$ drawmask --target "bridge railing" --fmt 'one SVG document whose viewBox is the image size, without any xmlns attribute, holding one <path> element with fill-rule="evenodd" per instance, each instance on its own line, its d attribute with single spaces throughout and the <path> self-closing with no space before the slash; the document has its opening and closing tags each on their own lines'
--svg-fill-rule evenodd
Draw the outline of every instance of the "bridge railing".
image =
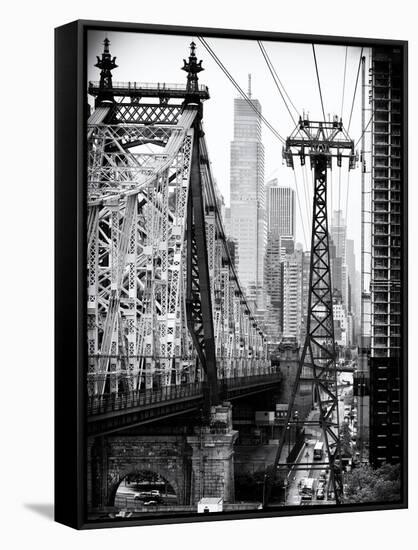
<svg viewBox="0 0 418 550">
<path fill-rule="evenodd" d="M 163 402 L 202 397 L 205 383 L 200 382 L 177 385 L 165 386 L 158 388 L 136 390 L 119 394 L 112 393 L 108 394 L 89 396 L 87 405 L 89 417 L 90 416 L 140 407 L 146 407 Z M 219 385 L 226 394 L 230 391 L 248 386 L 255 386 L 273 382 L 280 381 L 281 376 L 279 371 L 262 375 L 244 376 L 236 378 L 227 378 L 219 379 Z"/>
<path fill-rule="evenodd" d="M 159 91 L 175 91 L 186 92 L 187 88 L 185 84 L 173 83 L 150 83 L 130 81 L 116 81 L 112 83 L 112 90 L 127 90 L 138 91 L 142 90 Z M 100 81 L 89 81 L 89 89 L 95 89 L 100 88 Z M 202 92 L 208 92 L 208 86 L 201 84 L 198 85 L 198 90 Z"/>
<path fill-rule="evenodd" d="M 203 391 L 203 386 L 201 382 L 178 385 L 163 386 L 157 389 L 146 389 L 136 390 L 119 394 L 112 393 L 108 394 L 90 396 L 88 399 L 88 416 L 92 415 L 138 407 L 151 405 L 166 401 L 175 400 L 193 397 L 201 395 Z"/>
</svg>

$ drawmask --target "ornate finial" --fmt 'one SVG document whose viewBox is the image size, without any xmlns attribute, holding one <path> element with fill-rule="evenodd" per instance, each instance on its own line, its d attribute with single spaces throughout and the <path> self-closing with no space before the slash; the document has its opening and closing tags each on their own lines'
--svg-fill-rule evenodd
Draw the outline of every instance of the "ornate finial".
<svg viewBox="0 0 418 550">
<path fill-rule="evenodd" d="M 198 79 L 197 74 L 203 70 L 202 63 L 202 59 L 197 63 L 197 58 L 195 52 L 196 48 L 196 44 L 192 41 L 190 45 L 190 53 L 188 61 L 184 60 L 183 59 L 184 65 L 181 69 L 188 73 L 187 80 L 187 92 L 191 93 L 198 92 Z"/>
<path fill-rule="evenodd" d="M 100 78 L 100 90 L 97 99 L 97 104 L 105 101 L 109 101 L 113 102 L 112 70 L 118 67 L 115 61 L 116 57 L 112 58 L 109 50 L 110 40 L 106 37 L 103 42 L 104 48 L 101 58 L 97 55 L 97 62 L 94 66 L 101 69 Z"/>
</svg>

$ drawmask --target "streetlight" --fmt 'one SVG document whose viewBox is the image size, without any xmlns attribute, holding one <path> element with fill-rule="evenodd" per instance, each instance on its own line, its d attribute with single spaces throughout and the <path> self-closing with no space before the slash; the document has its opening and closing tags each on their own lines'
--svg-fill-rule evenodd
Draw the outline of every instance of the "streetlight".
<svg viewBox="0 0 418 550">
<path fill-rule="evenodd" d="M 307 450 L 305 454 L 307 468 L 307 472 L 309 473 L 309 469 L 308 466 L 309 462 L 308 461 L 309 457 L 309 453 Z"/>
<path fill-rule="evenodd" d="M 288 425 L 286 429 L 288 437 L 288 458 L 289 460 L 290 452 L 290 425 Z"/>
<path fill-rule="evenodd" d="M 267 476 L 267 473 L 264 473 L 263 484 L 263 489 L 262 498 L 263 508 L 266 504 L 265 499 L 265 488 Z"/>
</svg>

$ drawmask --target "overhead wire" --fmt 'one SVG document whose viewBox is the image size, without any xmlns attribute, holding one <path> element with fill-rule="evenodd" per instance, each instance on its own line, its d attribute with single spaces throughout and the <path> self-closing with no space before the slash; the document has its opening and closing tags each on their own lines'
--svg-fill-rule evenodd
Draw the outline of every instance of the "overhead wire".
<svg viewBox="0 0 418 550">
<path fill-rule="evenodd" d="M 275 137 L 285 144 L 285 140 L 279 133 L 267 120 L 255 106 L 229 72 L 213 50 L 204 38 L 198 35 L 199 40 L 211 56 L 240 94 L 257 114 L 259 115 L 264 124 L 268 127 Z M 300 200 L 298 187 L 295 173 L 294 172 L 296 192 L 300 216 L 301 216 L 303 235 L 304 235 L 305 245 L 307 248 L 307 242 Z"/>
<path fill-rule="evenodd" d="M 372 114 L 367 124 L 364 129 L 359 138 L 356 142 L 354 147 L 358 147 L 357 146 L 360 142 L 364 134 L 367 130 L 369 126 L 373 119 L 373 114 Z"/>
<path fill-rule="evenodd" d="M 348 46 L 346 46 L 345 51 L 344 68 L 343 79 L 342 98 L 341 103 L 340 118 L 342 121 L 343 114 L 345 94 L 346 78 L 347 64 L 348 50 Z M 338 226 L 340 226 L 341 204 L 341 166 L 339 166 L 339 170 L 338 193 Z M 338 238 L 337 249 L 339 250 L 340 233 L 338 230 Z"/>
<path fill-rule="evenodd" d="M 262 42 L 259 39 L 257 42 L 264 59 L 278 91 L 292 120 L 296 127 L 297 123 L 289 107 L 281 89 L 281 87 L 298 115 L 300 116 L 299 112 L 290 98 L 284 87 L 270 58 Z M 310 221 L 309 208 L 309 204 L 307 194 L 306 183 L 303 170 L 302 171 L 302 175 L 304 198 L 304 203 L 306 211 L 306 219 Z M 299 187 L 297 184 L 296 172 L 295 175 L 295 181 L 296 193 L 298 201 L 299 212 L 301 218 L 306 248 L 308 244 L 306 239 L 305 228 L 304 230 L 301 202 L 299 195 Z M 295 168 L 292 169 L 295 173 Z"/>
<path fill-rule="evenodd" d="M 355 101 L 359 78 L 363 53 L 363 48 L 361 48 L 360 56 L 358 66 L 356 80 L 355 86 L 351 108 L 349 119 L 349 122 L 347 128 L 347 132 L 349 132 L 351 124 Z"/>
<path fill-rule="evenodd" d="M 298 125 L 289 107 L 279 84 L 280 83 L 284 90 L 283 85 L 280 80 L 268 54 L 264 46 L 261 41 L 257 41 L 259 47 L 272 77 L 275 84 L 278 90 L 288 112 L 295 126 Z M 293 106 L 297 112 L 296 108 Z"/>
<path fill-rule="evenodd" d="M 346 76 L 347 62 L 348 46 L 346 46 L 345 51 L 344 71 L 343 82 L 342 99 L 341 106 L 340 117 L 342 120 L 344 103 L 345 93 Z"/>
<path fill-rule="evenodd" d="M 308 242 L 306 236 L 305 228 L 303 220 L 302 211 L 300 203 L 300 199 L 298 191 L 298 186 L 295 169 L 293 171 L 295 182 L 296 193 L 299 209 L 299 210 L 301 217 L 302 228 L 305 244 L 306 249 L 308 250 Z"/>
<path fill-rule="evenodd" d="M 309 192 L 309 188 L 307 179 L 306 174 L 306 164 L 302 166 L 301 167 L 302 176 L 304 193 L 307 219 L 309 223 L 309 227 L 311 224 L 311 217 L 309 205 L 309 199 L 310 201 Z"/>
<path fill-rule="evenodd" d="M 345 216 L 345 223 L 347 227 L 348 223 L 347 225 L 348 206 L 349 189 L 350 183 L 350 170 L 348 170 L 347 179 L 346 199 Z"/>
<path fill-rule="evenodd" d="M 306 182 L 309 210 L 309 218 L 313 217 L 312 216 L 312 212 L 313 192 L 313 185 L 312 174 L 311 177 L 311 181 L 309 181 L 307 167 L 306 163 L 303 167 Z"/>
<path fill-rule="evenodd" d="M 289 102 L 295 111 L 299 118 L 301 116 L 299 111 L 293 102 L 291 98 L 287 92 L 285 87 L 283 83 L 279 77 L 275 68 L 273 64 L 270 59 L 270 62 L 274 73 L 277 79 L 283 90 L 283 91 L 287 98 Z M 268 55 L 265 47 L 263 44 L 264 50 L 266 51 L 267 57 Z"/>
<path fill-rule="evenodd" d="M 322 92 L 319 74 L 317 61 L 315 49 L 315 45 L 313 43 L 312 46 L 314 60 L 316 73 L 318 86 L 323 116 L 324 122 L 326 119 L 324 107 Z"/>
<path fill-rule="evenodd" d="M 363 55 L 363 48 L 361 48 L 357 70 L 355 86 L 353 94 L 353 98 L 351 104 L 349 120 L 347 128 L 347 132 L 349 132 L 353 115 L 356 96 L 357 91 L 361 66 Z M 350 170 L 348 170 L 347 179 L 346 193 L 345 204 L 345 223 L 347 227 L 348 205 L 349 196 L 350 180 Z M 353 147 L 356 148 L 370 124 L 372 120 L 373 116 L 371 116 L 366 126 L 363 130 L 359 138 Z"/>
<path fill-rule="evenodd" d="M 333 173 L 332 169 L 329 171 L 330 175 L 330 187 L 329 185 L 330 191 L 330 207 L 331 213 L 332 215 L 333 203 Z"/>
<path fill-rule="evenodd" d="M 232 76 L 231 74 L 215 53 L 210 46 L 203 37 L 199 36 L 198 35 L 198 39 L 202 44 L 211 56 L 243 98 L 249 105 L 258 115 L 263 122 L 267 127 L 273 134 L 278 139 L 285 145 L 285 140 L 280 134 L 272 125 L 261 112 L 254 104 L 253 102 L 243 90 Z"/>
<path fill-rule="evenodd" d="M 339 172 L 338 193 L 338 221 L 337 223 L 339 229 L 341 225 L 341 166 L 339 166 Z M 340 232 L 338 229 L 337 234 L 337 245 L 336 250 L 339 251 L 340 249 Z"/>
</svg>

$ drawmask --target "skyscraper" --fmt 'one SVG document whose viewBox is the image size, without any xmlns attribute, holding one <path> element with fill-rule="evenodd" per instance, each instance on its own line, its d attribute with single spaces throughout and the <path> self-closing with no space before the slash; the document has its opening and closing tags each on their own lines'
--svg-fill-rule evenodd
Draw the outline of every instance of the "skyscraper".
<svg viewBox="0 0 418 550">
<path fill-rule="evenodd" d="M 282 263 L 283 299 L 283 337 L 295 337 L 299 342 L 301 332 L 302 310 L 302 255 L 301 251 L 297 251 L 292 254 L 287 254 Z"/>
<path fill-rule="evenodd" d="M 342 302 L 347 312 L 348 298 L 348 273 L 346 259 L 346 231 L 347 233 L 345 218 L 341 209 L 333 212 L 330 232 L 335 251 L 334 262 L 331 262 L 331 274 L 333 287 L 342 293 Z M 332 264 L 334 263 L 334 270 Z"/>
<path fill-rule="evenodd" d="M 295 242 L 295 193 L 290 187 L 279 187 L 276 179 L 267 182 L 266 189 L 267 239 L 266 260 L 265 277 L 267 294 L 270 300 L 270 317 L 276 321 L 274 337 L 278 337 L 282 333 L 283 305 L 283 288 L 281 263 L 285 256 L 294 252 Z"/>
<path fill-rule="evenodd" d="M 261 104 L 256 98 L 250 100 L 255 110 L 244 99 L 236 98 L 234 102 L 234 138 L 231 144 L 230 175 L 230 226 L 231 236 L 235 241 L 237 246 L 238 268 L 238 276 L 243 287 L 248 290 L 250 286 L 256 288 L 257 303 L 258 307 L 264 307 L 264 267 L 267 232 L 265 214 L 264 165 L 264 149 L 261 139 Z"/>
<path fill-rule="evenodd" d="M 356 284 L 356 262 L 354 250 L 354 240 L 350 239 L 346 239 L 346 256 L 348 279 L 348 291 L 347 306 L 348 304 L 347 314 L 351 319 L 352 324 L 351 325 L 352 332 L 349 339 L 350 343 L 355 341 L 354 331 L 355 329 L 355 320 L 359 315 L 358 307 L 360 302 L 359 297 L 356 292 L 357 291 Z"/>
<path fill-rule="evenodd" d="M 310 267 L 310 252 L 302 252 L 302 267 L 301 290 L 301 305 L 302 309 L 301 314 L 302 314 L 301 321 L 301 334 L 300 339 L 301 345 L 303 345 L 306 337 L 307 321 L 308 305 L 309 289 Z"/>
<path fill-rule="evenodd" d="M 330 231 L 334 244 L 336 248 L 336 256 L 342 258 L 344 265 L 346 262 L 346 226 L 344 214 L 341 210 L 333 211 L 332 217 L 332 221 Z"/>
<path fill-rule="evenodd" d="M 269 181 L 266 186 L 266 202 L 267 218 L 268 234 L 274 235 L 295 237 L 295 191 L 289 187 L 277 186 L 277 179 Z"/>
<path fill-rule="evenodd" d="M 401 155 L 401 103 L 402 90 L 400 54 L 395 50 L 374 48 L 372 54 L 372 106 L 373 116 L 372 139 L 372 175 L 371 212 L 372 220 L 371 265 L 371 328 L 370 373 L 370 460 L 374 465 L 400 462 L 402 457 L 401 440 L 402 428 L 401 393 L 401 291 Z"/>
</svg>

